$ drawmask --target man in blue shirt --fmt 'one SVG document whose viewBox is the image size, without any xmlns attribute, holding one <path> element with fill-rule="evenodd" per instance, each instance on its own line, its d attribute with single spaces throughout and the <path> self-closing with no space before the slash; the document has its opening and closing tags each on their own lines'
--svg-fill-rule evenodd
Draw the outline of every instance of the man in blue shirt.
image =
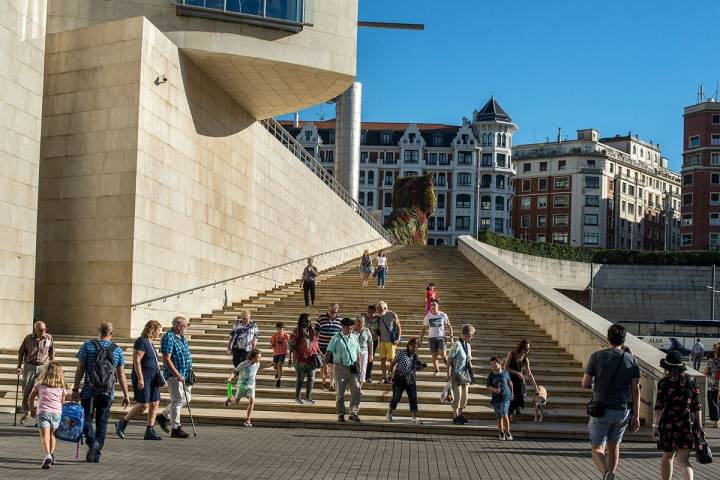
<svg viewBox="0 0 720 480">
<path fill-rule="evenodd" d="M 360 375 L 359 360 L 360 348 L 356 336 L 352 335 L 352 328 L 355 322 L 352 318 L 343 318 L 341 322 L 342 330 L 332 337 L 327 348 L 326 359 L 331 353 L 334 364 L 334 377 L 337 390 L 336 395 L 336 405 L 339 423 L 345 421 L 345 391 L 348 386 L 351 392 L 350 405 L 350 420 L 359 422 L 359 409 L 361 393 L 360 388 Z"/>
<path fill-rule="evenodd" d="M 72 401 L 80 401 L 85 413 L 85 419 L 83 430 L 88 448 L 85 461 L 99 463 L 107 429 L 107 422 L 114 396 L 114 387 L 116 380 L 120 383 L 123 393 L 122 405 L 124 409 L 129 405 L 128 388 L 123 366 L 125 362 L 123 351 L 111 340 L 113 333 L 113 323 L 105 322 L 99 326 L 99 340 L 89 340 L 83 343 L 76 356 L 79 362 L 76 369 L 72 393 Z M 96 367 L 96 361 L 100 353 L 112 355 L 112 365 L 115 369 L 108 381 L 96 384 L 92 383 L 103 379 L 103 375 L 99 376 Z M 77 388 L 83 378 L 82 392 Z M 96 422 L 93 429 L 93 418 Z"/>
<path fill-rule="evenodd" d="M 162 337 L 160 350 L 163 356 L 163 372 L 166 379 L 171 399 L 170 403 L 163 413 L 157 416 L 157 420 L 163 430 L 171 434 L 171 438 L 188 438 L 188 434 L 182 430 L 180 415 L 183 404 L 191 400 L 191 386 L 187 384 L 192 368 L 192 358 L 188 342 L 184 334 L 190 322 L 185 318 L 179 315 L 172 320 L 172 330 L 165 333 Z M 171 421 L 172 431 L 167 425 Z"/>
</svg>

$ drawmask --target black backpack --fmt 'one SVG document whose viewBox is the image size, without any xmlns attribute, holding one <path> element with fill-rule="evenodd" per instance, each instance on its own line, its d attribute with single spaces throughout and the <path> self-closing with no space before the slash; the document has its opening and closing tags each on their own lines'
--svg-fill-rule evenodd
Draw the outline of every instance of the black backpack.
<svg viewBox="0 0 720 480">
<path fill-rule="evenodd" d="M 87 374 L 87 382 L 92 395 L 105 394 L 111 394 L 114 390 L 116 379 L 116 372 L 115 359 L 113 353 L 117 345 L 111 342 L 108 346 L 104 348 L 97 339 L 92 341 L 96 349 L 96 355 L 93 367 Z"/>
</svg>

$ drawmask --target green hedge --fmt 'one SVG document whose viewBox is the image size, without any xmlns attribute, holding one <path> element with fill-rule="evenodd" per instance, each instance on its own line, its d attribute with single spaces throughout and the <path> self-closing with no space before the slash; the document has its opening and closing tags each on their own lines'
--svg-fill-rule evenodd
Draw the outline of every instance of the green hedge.
<svg viewBox="0 0 720 480">
<path fill-rule="evenodd" d="M 720 253 L 707 251 L 677 251 L 673 252 L 605 249 L 572 246 L 549 243 L 537 243 L 513 238 L 497 234 L 490 231 L 482 231 L 479 237 L 480 241 L 495 247 L 524 254 L 574 261 L 608 264 L 645 265 L 709 266 L 720 265 Z"/>
</svg>

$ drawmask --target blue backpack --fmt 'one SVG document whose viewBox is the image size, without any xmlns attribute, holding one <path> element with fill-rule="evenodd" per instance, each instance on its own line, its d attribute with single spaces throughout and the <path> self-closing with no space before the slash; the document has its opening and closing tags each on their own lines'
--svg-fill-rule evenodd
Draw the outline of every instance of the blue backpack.
<svg viewBox="0 0 720 480">
<path fill-rule="evenodd" d="M 69 402 L 62 405 L 60 424 L 58 428 L 55 432 L 55 437 L 59 440 L 77 443 L 76 459 L 78 457 L 79 447 L 82 440 L 84 421 L 84 410 L 79 403 Z"/>
</svg>

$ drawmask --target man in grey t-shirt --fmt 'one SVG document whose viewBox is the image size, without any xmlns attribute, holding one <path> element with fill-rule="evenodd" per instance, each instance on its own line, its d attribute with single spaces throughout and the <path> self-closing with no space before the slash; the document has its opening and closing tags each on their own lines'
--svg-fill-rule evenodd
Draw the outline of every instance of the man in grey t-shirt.
<svg viewBox="0 0 720 480">
<path fill-rule="evenodd" d="M 633 431 L 639 430 L 639 407 L 640 391 L 639 387 L 640 371 L 636 360 L 632 354 L 623 349 L 626 333 L 625 328 L 620 325 L 612 325 L 608 330 L 607 338 L 610 348 L 593 353 L 588 361 L 582 381 L 583 388 L 593 388 L 592 401 L 604 403 L 604 414 L 600 417 L 590 417 L 588 427 L 591 443 L 593 461 L 605 480 L 613 480 L 619 462 L 620 450 L 619 446 L 629 422 Z M 604 455 L 607 445 L 607 457 Z"/>
</svg>

